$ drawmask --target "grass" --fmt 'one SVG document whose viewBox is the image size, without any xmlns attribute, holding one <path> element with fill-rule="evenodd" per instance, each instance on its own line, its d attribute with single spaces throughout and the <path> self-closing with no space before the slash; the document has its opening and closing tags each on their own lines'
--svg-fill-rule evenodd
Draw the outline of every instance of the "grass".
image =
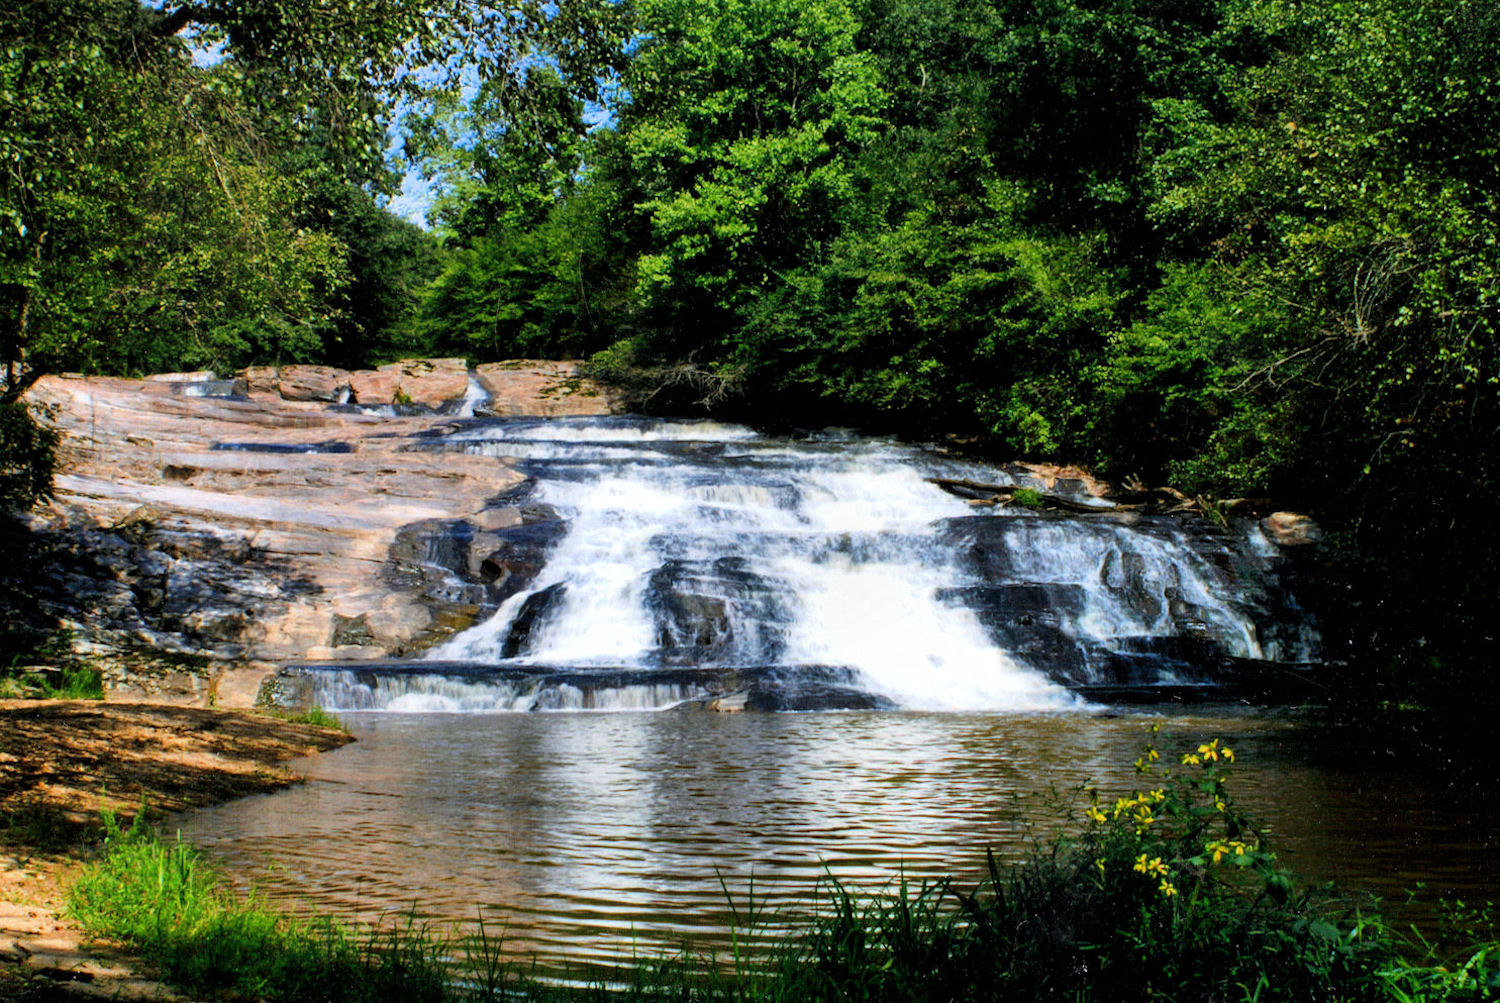
<svg viewBox="0 0 1500 1003">
<path fill-rule="evenodd" d="M 481 925 L 471 932 L 435 930 L 407 918 L 367 929 L 280 912 L 256 896 L 235 897 L 192 847 L 109 825 L 104 853 L 72 890 L 72 910 L 91 932 L 128 940 L 175 984 L 199 994 L 278 1000 L 376 1001 L 605 1000 L 745 1003 L 807 1001 L 1214 1001 L 1260 1003 L 1273 1000 L 1423 1003 L 1500 998 L 1500 948 L 1487 910 L 1455 910 L 1454 920 L 1473 947 L 1449 956 L 1426 940 L 1402 935 L 1329 891 L 1300 889 L 1229 795 L 1226 766 L 1234 753 L 1219 743 L 1206 743 L 1161 773 L 1154 744 L 1140 758 L 1143 788 L 1111 802 L 1085 787 L 1071 835 L 1039 845 L 1021 864 L 1003 865 L 990 856 L 988 879 L 969 891 L 944 881 L 859 897 L 830 879 L 821 890 L 821 910 L 773 949 L 743 950 L 760 922 L 787 929 L 788 921 L 739 907 L 734 956 L 726 961 L 689 955 L 649 960 L 628 971 L 562 986 L 540 983 L 527 967 L 509 962 L 503 940 Z"/>
<path fill-rule="evenodd" d="M 96 669 L 77 665 L 68 665 L 55 672 L 19 671 L 16 667 L 0 675 L 0 698 L 23 699 L 79 699 L 102 700 L 104 695 L 102 674 Z"/>
<path fill-rule="evenodd" d="M 7 638 L 6 649 L 0 657 L 8 665 L 0 670 L 0 698 L 23 699 L 87 699 L 102 700 L 104 696 L 102 673 L 98 669 L 79 663 L 72 651 L 73 634 L 68 631 L 34 632 L 23 629 L 15 630 L 15 636 Z"/>
<path fill-rule="evenodd" d="M 347 724 L 340 719 L 334 714 L 325 710 L 321 706 L 313 705 L 305 711 L 284 716 L 284 719 L 291 723 L 302 724 L 342 731 L 346 733 L 350 730 Z"/>
<path fill-rule="evenodd" d="M 1035 489 L 1023 487 L 1016 489 L 1012 494 L 1010 500 L 1012 504 L 1031 510 L 1040 510 L 1046 507 L 1046 500 L 1042 493 Z"/>
</svg>

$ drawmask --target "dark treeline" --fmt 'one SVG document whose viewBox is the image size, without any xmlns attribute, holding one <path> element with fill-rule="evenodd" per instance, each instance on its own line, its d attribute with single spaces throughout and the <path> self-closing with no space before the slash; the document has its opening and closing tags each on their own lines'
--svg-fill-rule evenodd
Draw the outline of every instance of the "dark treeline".
<svg viewBox="0 0 1500 1003">
<path fill-rule="evenodd" d="M 426 38 L 429 61 L 475 56 L 491 69 L 446 89 L 372 61 L 416 21 L 337 47 L 326 24 L 254 20 L 274 6 L 240 0 L 199 24 L 228 54 L 214 68 L 194 68 L 184 46 L 129 43 L 163 15 L 107 0 L 30 0 L 0 20 L 0 80 L 23 125 L 0 130 L 4 334 L 38 368 L 128 370 L 302 359 L 353 365 L 405 353 L 587 357 L 655 410 L 711 409 L 761 422 L 844 423 L 962 441 L 996 455 L 1085 462 L 1109 477 L 1167 484 L 1210 499 L 1265 496 L 1320 516 L 1346 597 L 1342 635 L 1362 676 L 1420 682 L 1423 701 L 1471 701 L 1500 588 L 1500 538 L 1492 512 L 1500 444 L 1497 359 L 1500 8 L 1481 0 L 987 0 L 642 0 L 517 10 L 499 33 L 547 59 Z M 394 95 L 405 97 L 407 151 L 436 182 L 431 235 L 389 217 L 370 196 L 391 183 L 379 154 Z M 423 4 L 345 1 L 307 9 L 399 13 Z M 57 32 L 17 24 L 37 11 L 75 12 Z"/>
</svg>

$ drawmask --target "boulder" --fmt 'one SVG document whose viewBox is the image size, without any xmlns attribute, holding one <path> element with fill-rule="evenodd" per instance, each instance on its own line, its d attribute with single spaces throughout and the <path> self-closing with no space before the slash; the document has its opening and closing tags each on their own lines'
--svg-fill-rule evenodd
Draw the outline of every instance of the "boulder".
<svg viewBox="0 0 1500 1003">
<path fill-rule="evenodd" d="M 481 535 L 482 542 L 492 549 L 473 567 L 478 577 L 487 582 L 494 602 L 499 602 L 529 586 L 545 563 L 548 551 L 554 542 L 566 532 L 567 525 L 559 519 L 531 522 Z"/>
<path fill-rule="evenodd" d="M 489 395 L 489 400 L 476 409 L 476 414 L 504 417 L 539 416 L 543 417 L 608 415 L 620 412 L 620 408 L 602 388 L 579 375 L 577 362 L 536 360 L 516 360 L 479 365 L 475 370 L 475 378 Z"/>
<path fill-rule="evenodd" d="M 352 402 L 363 405 L 389 405 L 395 402 L 400 385 L 400 376 L 395 367 L 384 367 L 378 370 L 362 370 L 350 372 L 348 376 Z"/>
<path fill-rule="evenodd" d="M 396 374 L 399 384 L 397 402 L 407 402 L 435 409 L 449 402 L 463 398 L 468 388 L 469 371 L 466 361 L 461 358 L 407 360 L 381 367 L 379 372 Z"/>
<path fill-rule="evenodd" d="M 277 367 L 268 366 L 248 367 L 239 374 L 241 378 L 245 380 L 249 394 L 279 394 L 279 380 Z"/>
<path fill-rule="evenodd" d="M 559 582 L 545 588 L 527 597 L 513 620 L 501 652 L 502 658 L 513 658 L 528 653 L 534 645 L 538 628 L 544 623 L 566 594 L 566 584 Z"/>
<path fill-rule="evenodd" d="M 281 398 L 291 401 L 314 401 L 331 402 L 339 400 L 349 389 L 349 374 L 344 370 L 326 366 L 295 365 L 282 367 L 278 371 L 278 384 Z"/>
<path fill-rule="evenodd" d="M 725 557 L 710 562 L 671 559 L 652 572 L 647 584 L 646 605 L 653 612 L 657 656 L 664 665 L 740 664 L 773 663 L 780 659 L 786 644 L 786 626 L 791 618 L 777 584 L 747 569 L 742 558 Z"/>
<path fill-rule="evenodd" d="M 1305 546 L 1319 542 L 1322 537 L 1322 530 L 1309 516 L 1283 511 L 1273 513 L 1261 520 L 1260 525 L 1268 538 L 1278 545 L 1284 547 Z"/>
</svg>

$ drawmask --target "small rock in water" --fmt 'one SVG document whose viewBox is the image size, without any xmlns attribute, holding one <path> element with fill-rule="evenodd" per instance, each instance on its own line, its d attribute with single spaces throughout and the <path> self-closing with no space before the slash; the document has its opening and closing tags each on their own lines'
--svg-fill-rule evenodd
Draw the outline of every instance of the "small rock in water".
<svg viewBox="0 0 1500 1003">
<path fill-rule="evenodd" d="M 1322 537 L 1322 529 L 1309 517 L 1302 514 L 1282 511 L 1273 513 L 1262 520 L 1260 524 L 1263 530 L 1272 541 L 1282 547 L 1304 546 L 1319 542 Z"/>
</svg>

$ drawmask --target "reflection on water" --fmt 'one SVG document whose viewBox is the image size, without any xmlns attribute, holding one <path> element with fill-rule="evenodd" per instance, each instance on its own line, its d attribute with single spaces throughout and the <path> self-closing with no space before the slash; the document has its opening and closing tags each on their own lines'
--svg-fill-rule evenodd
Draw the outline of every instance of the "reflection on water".
<svg viewBox="0 0 1500 1003">
<path fill-rule="evenodd" d="M 349 716 L 358 743 L 302 764 L 311 781 L 302 787 L 197 813 L 182 820 L 182 834 L 273 895 L 368 920 L 412 910 L 424 920 L 505 922 L 510 948 L 550 964 L 620 960 L 633 949 L 645 953 L 721 944 L 730 917 L 721 883 L 742 904 L 753 882 L 755 901 L 803 908 L 824 871 L 871 890 L 903 873 L 912 880 L 949 874 L 968 884 L 981 875 L 985 845 L 1012 857 L 1026 846 L 1026 815 L 1015 799 L 1092 780 L 1111 793 L 1137 783 L 1131 765 L 1153 716 L 888 714 L 734 715 L 670 713 L 645 714 Z M 1240 752 L 1234 791 L 1274 832 L 1284 860 L 1307 876 L 1397 898 L 1416 883 L 1473 900 L 1494 896 L 1500 874 L 1492 855 L 1500 813 L 1482 797 L 1432 792 L 1431 777 L 1323 763 L 1317 734 L 1284 720 L 1208 716 L 1164 718 L 1165 730 L 1185 741 L 1225 735 Z"/>
</svg>

